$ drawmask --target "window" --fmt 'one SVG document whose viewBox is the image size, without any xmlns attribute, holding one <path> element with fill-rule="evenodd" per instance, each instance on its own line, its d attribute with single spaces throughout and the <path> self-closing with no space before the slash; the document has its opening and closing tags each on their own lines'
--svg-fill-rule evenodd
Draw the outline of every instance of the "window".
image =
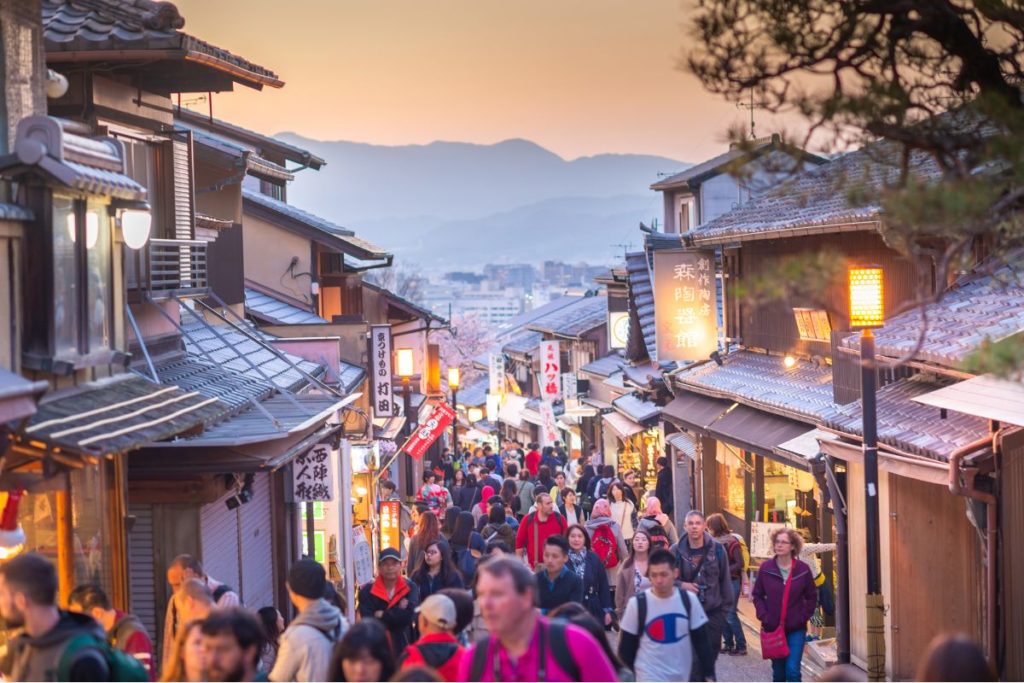
<svg viewBox="0 0 1024 683">
<path fill-rule="evenodd" d="M 88 354 L 112 347 L 112 326 L 111 221 L 106 205 L 98 202 L 86 202 L 56 195 L 53 200 L 54 315 L 53 326 L 54 357 L 63 358 Z"/>
<path fill-rule="evenodd" d="M 793 308 L 794 314 L 798 329 L 800 340 L 831 342 L 831 327 L 828 315 L 825 310 L 804 308 Z"/>
<path fill-rule="evenodd" d="M 681 233 L 687 232 L 694 227 L 693 202 L 687 199 L 683 199 L 679 201 L 677 212 L 677 218 L 678 232 Z"/>
</svg>

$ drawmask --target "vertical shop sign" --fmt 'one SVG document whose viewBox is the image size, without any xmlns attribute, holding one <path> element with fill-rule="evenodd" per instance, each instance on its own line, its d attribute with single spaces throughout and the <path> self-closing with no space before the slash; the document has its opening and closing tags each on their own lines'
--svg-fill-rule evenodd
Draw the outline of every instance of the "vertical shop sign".
<svg viewBox="0 0 1024 683">
<path fill-rule="evenodd" d="M 393 417 L 395 413 L 395 407 L 393 398 L 392 373 L 391 330 L 389 325 L 371 325 L 371 363 L 373 382 L 373 409 L 375 417 Z"/>
<path fill-rule="evenodd" d="M 539 348 L 540 352 L 540 361 L 541 397 L 544 402 L 551 403 L 559 400 L 561 396 L 560 377 L 560 363 L 559 342 L 556 340 L 540 341 Z"/>
<path fill-rule="evenodd" d="M 505 361 L 504 354 L 500 353 L 494 353 L 489 355 L 489 386 L 488 393 L 494 396 L 502 397 L 505 392 Z"/>
<path fill-rule="evenodd" d="M 682 250 L 654 251 L 654 282 L 657 361 L 704 360 L 718 349 L 718 338 L 714 262 L 714 253 L 710 251 Z"/>
<path fill-rule="evenodd" d="M 295 501 L 309 502 L 334 501 L 333 480 L 330 465 L 331 446 L 327 443 L 318 444 L 305 453 L 297 457 L 293 464 L 293 489 Z"/>
<path fill-rule="evenodd" d="M 553 408 L 550 402 L 543 401 L 539 405 L 539 411 L 542 418 L 542 446 L 554 446 L 555 441 L 559 440 L 559 435 Z"/>
<path fill-rule="evenodd" d="M 401 551 L 401 538 L 400 520 L 401 518 L 401 505 L 400 501 L 390 500 L 379 502 L 380 536 L 380 549 L 392 548 Z"/>
</svg>

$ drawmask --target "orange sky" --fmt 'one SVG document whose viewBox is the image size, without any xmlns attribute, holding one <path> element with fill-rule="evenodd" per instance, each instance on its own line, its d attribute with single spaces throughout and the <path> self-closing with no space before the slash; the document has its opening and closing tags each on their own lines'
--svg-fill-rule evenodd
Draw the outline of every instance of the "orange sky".
<svg viewBox="0 0 1024 683">
<path fill-rule="evenodd" d="M 675 67 L 686 48 L 690 12 L 680 0 L 290 0 L 176 0 L 186 22 L 185 31 L 278 72 L 287 86 L 258 92 L 245 88 L 214 96 L 214 115 L 266 133 L 290 131 L 318 139 L 342 139 L 384 144 L 404 144 L 446 140 L 489 143 L 515 137 L 528 138 L 567 158 L 606 152 L 650 153 L 696 162 L 722 152 L 728 124 L 748 120 L 749 114 L 703 91 L 696 79 Z M 772 131 L 772 122 L 762 113 L 757 124 L 759 136 Z"/>
</svg>

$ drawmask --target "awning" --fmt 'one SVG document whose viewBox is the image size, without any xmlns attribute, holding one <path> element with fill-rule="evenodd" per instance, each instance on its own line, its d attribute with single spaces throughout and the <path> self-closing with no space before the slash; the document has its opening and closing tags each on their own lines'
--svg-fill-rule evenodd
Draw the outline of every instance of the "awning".
<svg viewBox="0 0 1024 683">
<path fill-rule="evenodd" d="M 70 392 L 61 392 L 52 399 L 41 402 L 33 419 L 19 439 L 22 444 L 41 451 L 55 448 L 94 456 L 126 452 L 147 443 L 171 438 L 220 417 L 228 411 L 228 406 L 215 398 L 209 398 L 196 391 L 184 391 L 175 386 L 162 386 L 132 374 L 122 374 L 109 379 L 89 384 Z"/>
<path fill-rule="evenodd" d="M 507 394 L 505 399 L 499 410 L 499 421 L 518 430 L 522 430 L 523 412 L 526 408 L 528 401 L 526 397 L 520 396 L 513 394 Z"/>
<path fill-rule="evenodd" d="M 1017 426 L 1024 426 L 1024 382 L 1001 379 L 991 375 L 983 375 L 914 397 L 912 401 L 922 404 Z"/>
<path fill-rule="evenodd" d="M 809 465 L 805 459 L 788 454 L 778 455 L 775 450 L 778 445 L 807 433 L 809 429 L 809 425 L 777 416 L 742 405 L 737 404 L 734 408 L 710 425 L 707 430 L 712 436 L 737 447 L 804 470 L 809 470 Z"/>
<path fill-rule="evenodd" d="M 600 411 L 610 411 L 614 409 L 612 404 L 595 398 L 583 397 L 582 402 Z"/>
<path fill-rule="evenodd" d="M 531 408 L 525 407 L 521 413 L 522 420 L 537 426 L 543 426 L 543 419 L 540 412 Z"/>
<path fill-rule="evenodd" d="M 781 443 L 774 448 L 776 454 L 786 459 L 801 458 L 810 461 L 817 457 L 821 450 L 819 440 L 836 440 L 840 438 L 834 434 L 818 429 L 813 429 L 792 439 Z"/>
<path fill-rule="evenodd" d="M 630 419 L 639 423 L 648 423 L 657 419 L 661 412 L 661 408 L 650 401 L 639 398 L 631 394 L 627 394 L 613 400 L 612 404 L 614 408 Z"/>
<path fill-rule="evenodd" d="M 246 312 L 251 316 L 275 325 L 326 324 L 328 321 L 305 308 L 300 307 L 283 299 L 246 287 L 244 291 L 245 305 Z"/>
<path fill-rule="evenodd" d="M 948 484 L 948 465 L 923 457 L 904 457 L 879 450 L 878 464 L 880 468 L 893 474 L 941 486 L 945 489 Z M 831 440 L 822 438 L 819 443 L 822 452 L 829 456 L 848 463 L 863 464 L 863 451 L 861 445 L 850 443 L 837 438 Z"/>
<path fill-rule="evenodd" d="M 613 430 L 619 438 L 625 440 L 645 430 L 645 427 L 618 413 L 613 412 L 602 416 L 606 425 Z"/>
<path fill-rule="evenodd" d="M 42 381 L 32 382 L 6 370 L 0 368 L 0 423 L 23 419 L 32 416 L 36 411 L 36 399 L 48 389 L 48 384 Z"/>
<path fill-rule="evenodd" d="M 662 415 L 673 423 L 699 430 L 703 430 L 721 416 L 733 403 L 729 401 L 709 398 L 694 393 L 683 391 L 677 391 L 677 397 L 667 405 L 662 408 Z"/>
<path fill-rule="evenodd" d="M 394 417 L 374 418 L 373 421 L 374 428 L 373 433 L 375 439 L 396 440 L 405 424 L 405 417 L 401 416 Z"/>
<path fill-rule="evenodd" d="M 624 392 L 632 390 L 624 385 L 623 373 L 620 371 L 614 373 L 602 381 L 603 385 L 616 390 Z"/>
<path fill-rule="evenodd" d="M 692 459 L 695 459 L 697 454 L 696 442 L 693 436 L 684 432 L 678 432 L 666 436 L 666 443 Z"/>
</svg>

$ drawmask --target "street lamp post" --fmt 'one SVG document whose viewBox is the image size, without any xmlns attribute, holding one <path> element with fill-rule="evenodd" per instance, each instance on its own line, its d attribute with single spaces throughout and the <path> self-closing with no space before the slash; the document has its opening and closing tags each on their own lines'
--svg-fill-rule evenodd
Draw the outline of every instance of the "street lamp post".
<svg viewBox="0 0 1024 683">
<path fill-rule="evenodd" d="M 455 413 L 455 418 L 452 422 L 452 444 L 453 458 L 458 459 L 458 421 L 457 398 L 457 390 L 460 384 L 460 369 L 457 367 L 452 367 L 448 369 L 448 382 L 452 395 L 452 408 Z"/>
<path fill-rule="evenodd" d="M 883 271 L 879 266 L 853 267 L 849 270 L 850 330 L 861 330 L 860 347 L 862 391 L 862 416 L 865 504 L 867 580 L 866 612 L 868 677 L 870 681 L 885 681 L 886 661 L 884 623 L 884 601 L 881 584 L 880 529 L 879 511 L 875 341 L 872 329 L 884 325 L 883 284 Z"/>
<path fill-rule="evenodd" d="M 400 348 L 396 350 L 398 374 L 402 380 L 403 390 L 403 414 L 405 418 L 405 424 L 403 430 L 403 440 L 412 433 L 413 423 L 411 412 L 411 397 L 410 380 L 414 373 L 414 363 L 413 350 L 409 348 Z M 407 455 L 405 459 L 406 485 L 405 490 L 407 498 L 412 498 L 415 494 L 415 484 L 413 480 L 413 470 L 412 457 Z"/>
</svg>

